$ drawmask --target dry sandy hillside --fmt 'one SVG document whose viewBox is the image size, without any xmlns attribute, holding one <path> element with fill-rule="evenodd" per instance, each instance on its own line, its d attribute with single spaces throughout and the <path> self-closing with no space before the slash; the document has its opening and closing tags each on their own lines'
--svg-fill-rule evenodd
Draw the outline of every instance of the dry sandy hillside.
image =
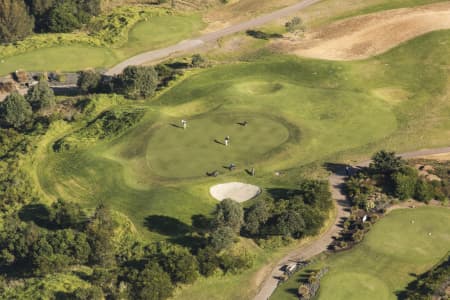
<svg viewBox="0 0 450 300">
<path fill-rule="evenodd" d="M 432 31 L 450 28 L 450 2 L 411 8 L 398 9 L 355 17 L 333 23 L 329 25 L 306 32 L 305 37 L 299 38 L 292 38 L 274 42 L 272 46 L 280 51 L 293 53 L 302 56 L 324 59 L 337 60 L 349 60 L 362 59 L 385 52 L 399 44 L 420 35 Z"/>
</svg>

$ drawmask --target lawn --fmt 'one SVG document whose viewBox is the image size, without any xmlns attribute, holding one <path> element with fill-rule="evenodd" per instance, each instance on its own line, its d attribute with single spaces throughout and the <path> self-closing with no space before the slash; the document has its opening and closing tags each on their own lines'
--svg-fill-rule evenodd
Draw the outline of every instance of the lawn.
<svg viewBox="0 0 450 300">
<path fill-rule="evenodd" d="M 51 47 L 33 50 L 19 55 L 0 59 L 0 75 L 6 74 L 14 71 L 18 69 L 23 69 L 29 71 L 77 71 L 89 68 L 103 68 L 110 67 L 119 62 L 134 55 L 173 44 L 189 38 L 198 33 L 204 26 L 200 14 L 191 14 L 189 15 L 171 15 L 155 16 L 137 24 L 130 30 L 127 42 L 119 48 L 93 47 L 81 44 L 65 45 Z"/>
<path fill-rule="evenodd" d="M 450 248 L 450 210 L 445 208 L 425 207 L 426 208 L 408 209 L 394 211 L 384 218 L 371 230 L 362 243 L 351 250 L 332 255 L 308 268 L 313 269 L 324 267 L 329 267 L 329 272 L 323 277 L 318 299 L 397 299 L 396 293 L 406 287 L 409 282 L 415 280 L 413 274 L 420 274 L 428 270 L 444 256 Z M 297 299 L 296 292 L 300 279 L 305 273 L 300 272 L 292 277 L 288 282 L 280 286 L 271 298 L 275 300 Z"/>
<path fill-rule="evenodd" d="M 120 137 L 67 153 L 54 153 L 51 147 L 55 140 L 81 124 L 67 125 L 68 129 L 57 134 L 51 130 L 34 167 L 42 194 L 47 199 L 62 198 L 80 203 L 90 208 L 103 201 L 128 216 L 143 236 L 151 240 L 173 238 L 188 231 L 193 214 L 210 214 L 217 202 L 208 195 L 208 188 L 215 183 L 238 180 L 256 184 L 264 188 L 295 187 L 303 167 L 311 163 L 318 165 L 324 162 L 364 158 L 382 147 L 399 151 L 428 147 L 447 146 L 450 139 L 450 105 L 448 95 L 450 57 L 449 30 L 429 34 L 409 42 L 381 56 L 358 62 L 337 62 L 301 59 L 292 56 L 270 55 L 256 57 L 245 62 L 223 65 L 190 72 L 179 82 L 154 99 L 143 104 L 147 111 L 143 120 Z M 229 299 L 225 282 L 218 281 L 216 299 Z M 217 169 L 222 173 L 216 178 L 206 177 L 204 172 Z M 231 137 L 231 146 L 227 148 L 214 140 L 221 142 L 227 134 Z M 230 172 L 222 167 L 232 162 L 237 164 L 237 170 Z M 244 171 L 249 167 L 255 167 L 257 175 L 253 178 Z M 181 119 L 188 119 L 188 129 L 177 128 Z M 195 284 L 192 288 L 200 299 L 205 297 Z M 284 169 L 284 176 L 276 177 L 273 172 Z M 235 124 L 244 120 L 250 123 L 245 127 Z M 155 220 L 159 220 L 165 226 L 155 226 Z M 190 295 L 190 286 L 184 292 Z"/>
</svg>

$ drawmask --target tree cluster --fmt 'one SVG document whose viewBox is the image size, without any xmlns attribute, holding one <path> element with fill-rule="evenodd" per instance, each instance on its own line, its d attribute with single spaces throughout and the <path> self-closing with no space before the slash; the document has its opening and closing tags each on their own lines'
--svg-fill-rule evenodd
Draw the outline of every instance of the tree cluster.
<svg viewBox="0 0 450 300">
<path fill-rule="evenodd" d="M 298 189 L 287 193 L 281 197 L 276 199 L 271 198 L 261 199 L 248 208 L 245 213 L 245 224 L 243 229 L 243 233 L 252 237 L 261 238 L 276 236 L 299 238 L 309 235 L 313 235 L 317 233 L 323 224 L 329 210 L 332 206 L 331 195 L 329 191 L 327 182 L 315 180 L 305 180 L 300 184 Z"/>
<path fill-rule="evenodd" d="M 4 127 L 11 127 L 17 129 L 23 128 L 33 120 L 33 112 L 36 115 L 42 115 L 51 111 L 54 107 L 56 103 L 54 92 L 49 86 L 47 82 L 42 79 L 39 83 L 29 89 L 28 94 L 24 96 L 16 92 L 14 92 L 6 97 L 4 101 L 0 103 L 0 125 Z"/>
<path fill-rule="evenodd" d="M 91 17 L 100 14 L 101 0 L 5 0 L 0 0 L 0 43 L 9 43 L 22 39 L 33 32 L 70 32 L 80 27 L 90 21 Z"/>
<path fill-rule="evenodd" d="M 182 74 L 181 70 L 175 69 L 165 64 L 162 64 L 155 67 L 149 66 L 128 66 L 121 74 L 111 77 L 103 76 L 94 70 L 80 71 L 77 85 L 83 93 L 114 93 L 121 94 L 130 99 L 144 99 L 153 96 L 156 90 L 164 87 L 168 85 L 170 81 L 174 80 L 177 76 Z M 203 66 L 205 60 L 193 57 L 193 63 L 196 66 Z"/>
<path fill-rule="evenodd" d="M 448 290 L 447 292 L 449 282 L 450 274 L 450 252 L 442 262 L 423 274 L 419 275 L 416 280 L 415 280 L 409 284 L 406 289 L 398 294 L 399 298 L 404 299 L 424 300 L 433 299 L 445 299 L 448 295 Z"/>
</svg>

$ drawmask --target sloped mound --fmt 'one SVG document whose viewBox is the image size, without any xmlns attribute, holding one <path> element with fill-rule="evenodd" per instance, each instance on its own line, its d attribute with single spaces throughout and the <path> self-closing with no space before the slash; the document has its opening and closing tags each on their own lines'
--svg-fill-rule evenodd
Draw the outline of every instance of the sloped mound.
<svg viewBox="0 0 450 300">
<path fill-rule="evenodd" d="M 231 199 L 238 202 L 244 202 L 251 199 L 255 197 L 261 193 L 261 189 L 257 186 L 238 182 L 232 182 L 228 183 L 220 184 L 210 187 L 210 194 L 216 199 L 220 201 L 227 199 Z"/>
<path fill-rule="evenodd" d="M 413 8 L 397 9 L 355 17 L 333 23 L 306 34 L 305 38 L 296 40 L 284 41 L 274 44 L 275 48 L 302 56 L 322 59 L 339 60 L 348 60 L 363 59 L 380 54 L 404 42 L 432 31 L 450 29 L 450 3 L 447 2 Z"/>
</svg>

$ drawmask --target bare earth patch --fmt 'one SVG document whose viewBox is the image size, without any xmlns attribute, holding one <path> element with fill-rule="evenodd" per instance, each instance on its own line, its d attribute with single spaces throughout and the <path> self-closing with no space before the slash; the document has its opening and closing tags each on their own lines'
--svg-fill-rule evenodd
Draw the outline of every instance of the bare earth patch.
<svg viewBox="0 0 450 300">
<path fill-rule="evenodd" d="M 307 32 L 303 38 L 292 38 L 273 43 L 273 48 L 303 56 L 322 59 L 339 60 L 347 60 L 364 59 L 384 52 L 408 40 L 432 31 L 450 29 L 450 3 L 448 2 L 412 8 L 408 8 L 392 10 L 355 17 L 341 21 Z"/>
<path fill-rule="evenodd" d="M 257 186 L 238 182 L 232 182 L 228 183 L 220 184 L 210 187 L 210 194 L 216 199 L 220 201 L 226 199 L 230 199 L 239 202 L 244 202 L 251 199 L 255 197 L 261 193 L 261 189 Z"/>
</svg>

